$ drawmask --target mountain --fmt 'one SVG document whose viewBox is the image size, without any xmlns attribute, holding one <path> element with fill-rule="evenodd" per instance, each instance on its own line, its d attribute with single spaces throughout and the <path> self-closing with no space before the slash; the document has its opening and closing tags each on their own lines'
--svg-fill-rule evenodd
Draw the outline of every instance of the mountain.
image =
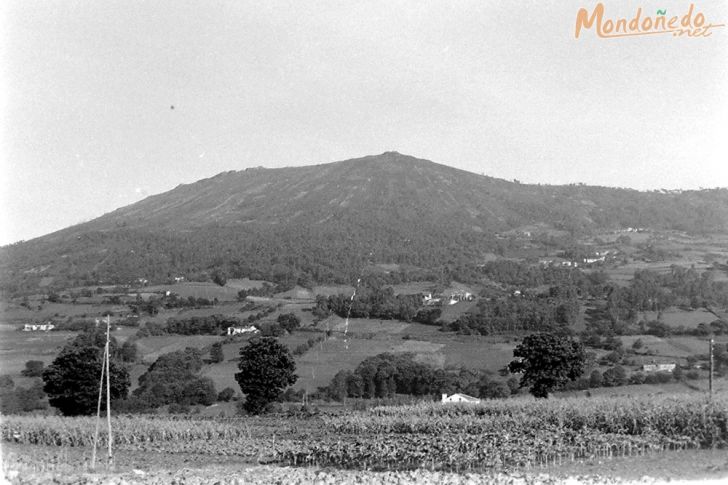
<svg viewBox="0 0 728 485">
<path fill-rule="evenodd" d="M 478 262 L 485 252 L 502 251 L 504 242 L 495 235 L 527 225 L 559 230 L 571 235 L 631 226 L 703 232 L 728 231 L 728 190 L 722 189 L 666 193 L 577 185 L 561 186 L 531 185 L 497 179 L 393 152 L 322 165 L 270 169 L 258 168 L 227 172 L 150 197 L 92 220 L 33 240 L 0 249 L 1 289 L 12 293 L 34 289 L 43 278 L 53 277 L 53 285 L 78 285 L 133 281 L 142 277 L 156 282 L 178 274 L 201 278 L 217 268 L 231 276 L 250 276 L 295 283 L 350 281 L 369 263 L 397 263 L 435 271 Z"/>
</svg>

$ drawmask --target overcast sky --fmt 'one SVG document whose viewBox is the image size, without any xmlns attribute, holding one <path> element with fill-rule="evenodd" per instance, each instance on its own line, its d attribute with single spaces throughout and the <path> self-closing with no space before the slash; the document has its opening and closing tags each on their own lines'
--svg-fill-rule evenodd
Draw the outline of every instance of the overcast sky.
<svg viewBox="0 0 728 485">
<path fill-rule="evenodd" d="M 591 31 L 574 39 L 576 10 L 595 5 L 594 1 L 340 1 L 99 1 L 5 0 L 1 7 L 2 104 L 0 244 L 35 237 L 97 216 L 150 195 L 224 171 L 256 166 L 276 167 L 330 162 L 392 150 L 504 179 L 555 184 L 578 182 L 643 189 L 728 186 L 728 28 L 717 28 L 709 38 L 673 38 L 671 34 L 598 40 Z M 689 1 L 604 1 L 608 16 L 633 16 L 637 6 L 652 14 L 659 8 L 682 15 Z M 728 23 L 728 1 L 694 2 L 712 23 Z"/>
</svg>

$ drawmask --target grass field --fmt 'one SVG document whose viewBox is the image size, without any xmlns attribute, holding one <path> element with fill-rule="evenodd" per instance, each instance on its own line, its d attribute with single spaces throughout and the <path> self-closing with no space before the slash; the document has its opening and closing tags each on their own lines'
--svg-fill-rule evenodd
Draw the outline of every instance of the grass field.
<svg viewBox="0 0 728 485">
<path fill-rule="evenodd" d="M 371 339 L 345 338 L 340 333 L 317 345 L 302 356 L 296 359 L 298 380 L 294 387 L 298 389 L 305 389 L 310 392 L 315 390 L 319 387 L 328 385 L 335 374 L 341 370 L 353 370 L 362 361 L 368 357 L 387 352 L 393 352 L 402 342 L 400 338 L 382 339 Z"/>
<path fill-rule="evenodd" d="M 54 359 L 67 340 L 75 336 L 74 332 L 27 332 L 17 331 L 15 325 L 0 325 L 0 374 L 18 375 L 28 360 L 41 360 L 47 365 Z"/>
<path fill-rule="evenodd" d="M 65 317 L 69 316 L 76 317 L 80 317 L 85 316 L 89 318 L 96 317 L 107 311 L 118 311 L 119 309 L 128 311 L 127 307 L 117 305 L 99 304 L 87 304 L 53 303 L 47 302 L 42 304 L 40 310 L 32 304 L 32 310 L 22 307 L 18 303 L 12 302 L 10 303 L 3 303 L 0 307 L 0 324 L 6 324 L 10 323 L 18 325 L 32 321 L 45 321 L 58 316 Z"/>
<path fill-rule="evenodd" d="M 191 297 L 212 299 L 216 298 L 220 301 L 236 301 L 238 292 L 241 289 L 236 286 L 220 286 L 214 283 L 208 282 L 185 282 L 176 284 L 148 286 L 143 289 L 147 292 L 155 292 L 162 293 L 169 291 L 178 295 L 184 298 Z"/>
<path fill-rule="evenodd" d="M 200 335 L 187 336 L 181 335 L 166 335 L 162 336 L 155 336 L 142 338 L 137 341 L 137 347 L 144 363 L 149 364 L 153 363 L 160 355 L 191 347 L 201 349 L 221 340 L 220 336 Z"/>
<path fill-rule="evenodd" d="M 347 327 L 346 319 L 333 315 L 318 323 L 316 327 L 322 330 L 329 330 L 342 333 L 346 331 L 358 334 L 370 334 L 379 335 L 400 334 L 409 327 L 408 323 L 395 320 L 365 319 L 359 318 L 349 318 Z"/>
<path fill-rule="evenodd" d="M 318 286 L 314 286 L 313 291 L 314 295 L 331 296 L 341 294 L 350 295 L 354 292 L 354 287 L 349 285 L 322 285 Z"/>
<path fill-rule="evenodd" d="M 704 309 L 687 310 L 689 311 L 672 308 L 664 311 L 659 314 L 656 312 L 643 312 L 638 315 L 638 320 L 651 321 L 658 320 L 672 327 L 683 326 L 689 329 L 695 328 L 701 323 L 707 324 L 718 319 L 715 314 Z"/>
<path fill-rule="evenodd" d="M 246 290 L 263 287 L 265 283 L 272 284 L 263 280 L 253 280 L 246 278 L 240 279 L 228 279 L 225 286 L 236 290 L 240 290 L 244 289 Z"/>
</svg>

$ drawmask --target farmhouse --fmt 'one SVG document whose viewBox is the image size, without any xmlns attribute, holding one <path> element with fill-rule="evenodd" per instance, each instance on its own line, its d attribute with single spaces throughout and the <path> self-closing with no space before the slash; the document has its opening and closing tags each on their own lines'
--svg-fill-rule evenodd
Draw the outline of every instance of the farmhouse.
<svg viewBox="0 0 728 485">
<path fill-rule="evenodd" d="M 23 330 L 24 331 L 49 331 L 54 329 L 55 325 L 51 323 L 46 323 L 48 324 L 25 324 Z"/>
<path fill-rule="evenodd" d="M 247 327 L 227 327 L 227 335 L 235 335 L 253 333 L 257 333 L 260 331 L 256 327 L 251 325 Z"/>
<path fill-rule="evenodd" d="M 460 393 L 456 393 L 449 396 L 446 394 L 442 394 L 442 398 L 441 403 L 458 403 L 462 402 L 469 403 L 480 403 L 480 399 L 467 395 Z"/>
<path fill-rule="evenodd" d="M 677 364 L 673 363 L 662 363 L 660 364 L 643 364 L 642 369 L 645 372 L 673 372 Z"/>
</svg>

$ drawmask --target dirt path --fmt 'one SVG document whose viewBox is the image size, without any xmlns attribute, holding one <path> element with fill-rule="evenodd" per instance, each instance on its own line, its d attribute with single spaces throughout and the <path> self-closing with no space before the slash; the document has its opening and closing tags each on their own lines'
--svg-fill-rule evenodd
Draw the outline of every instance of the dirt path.
<svg viewBox="0 0 728 485">
<path fill-rule="evenodd" d="M 728 483 L 728 453 L 724 450 L 667 452 L 655 455 L 586 462 L 566 463 L 562 465 L 519 471 L 479 474 L 438 472 L 424 470 L 391 472 L 351 471 L 334 469 L 281 467 L 273 465 L 261 465 L 233 456 L 218 456 L 182 453 L 152 453 L 127 450 L 116 451 L 114 468 L 106 471 L 102 452 L 95 474 L 88 471 L 89 452 L 88 448 L 66 448 L 9 444 L 2 443 L 2 473 L 0 483 L 35 485 L 48 483 L 67 484 L 211 484 L 310 484 L 470 484 L 482 483 L 505 484 L 534 484 L 591 483 L 620 484 L 624 483 L 647 484 L 660 483 L 711 484 Z"/>
</svg>

